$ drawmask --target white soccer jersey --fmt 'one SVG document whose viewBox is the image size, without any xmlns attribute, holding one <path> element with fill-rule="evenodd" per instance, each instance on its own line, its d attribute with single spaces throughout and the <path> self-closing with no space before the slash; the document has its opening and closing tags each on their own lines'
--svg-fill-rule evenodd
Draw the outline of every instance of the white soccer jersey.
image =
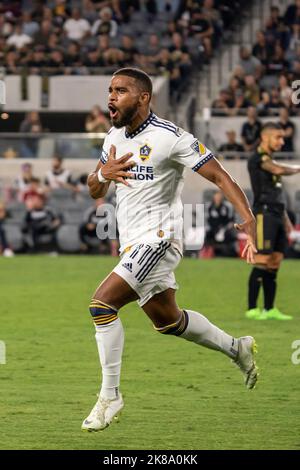
<svg viewBox="0 0 300 470">
<path fill-rule="evenodd" d="M 130 187 L 120 183 L 116 184 L 117 205 L 116 210 L 120 240 L 120 252 L 132 245 L 143 242 L 156 242 L 162 240 L 170 240 L 182 253 L 182 239 L 183 223 L 181 194 L 183 186 L 183 176 L 184 166 L 196 171 L 213 157 L 212 152 L 203 145 L 191 134 L 179 128 L 171 122 L 158 118 L 155 114 L 151 113 L 146 121 L 130 135 L 125 127 L 118 129 L 113 127 L 106 136 L 100 159 L 103 164 L 107 162 L 109 150 L 112 144 L 116 146 L 116 159 L 129 152 L 134 153 L 130 160 L 136 161 L 136 166 L 129 171 L 134 173 L 134 179 L 128 179 Z"/>
</svg>

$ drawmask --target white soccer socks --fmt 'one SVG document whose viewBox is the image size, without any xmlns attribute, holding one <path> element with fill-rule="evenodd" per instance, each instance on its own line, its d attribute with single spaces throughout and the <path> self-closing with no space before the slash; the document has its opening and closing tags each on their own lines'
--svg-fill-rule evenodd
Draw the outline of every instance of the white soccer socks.
<svg viewBox="0 0 300 470">
<path fill-rule="evenodd" d="M 101 326 L 96 326 L 96 339 L 102 371 L 102 384 L 100 394 L 102 398 L 111 400 L 117 398 L 119 395 L 119 391 L 121 368 L 122 356 L 124 341 L 124 330 L 121 321 L 118 317 L 116 320 L 109 324 Z"/>
<path fill-rule="evenodd" d="M 96 331 L 96 336 L 95 334 L 102 370 L 102 385 L 100 393 L 101 397 L 107 400 L 113 400 L 119 396 L 120 375 L 122 356 L 124 341 L 124 333 L 121 321 L 117 316 L 118 311 L 116 308 L 96 299 L 92 299 L 89 309 L 95 325 Z"/>
<path fill-rule="evenodd" d="M 211 323 L 206 317 L 199 313 L 191 310 L 184 310 L 184 313 L 187 317 L 187 325 L 184 331 L 178 336 L 187 340 L 203 346 L 207 348 L 223 352 L 223 353 L 232 359 L 237 358 L 238 348 L 238 340 L 230 335 L 229 335 Z"/>
</svg>

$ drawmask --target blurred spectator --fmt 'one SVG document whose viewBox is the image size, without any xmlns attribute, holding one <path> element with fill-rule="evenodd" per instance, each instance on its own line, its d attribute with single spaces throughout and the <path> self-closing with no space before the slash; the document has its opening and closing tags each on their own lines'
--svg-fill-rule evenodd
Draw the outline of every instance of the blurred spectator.
<svg viewBox="0 0 300 470">
<path fill-rule="evenodd" d="M 234 229 L 234 215 L 232 207 L 228 202 L 224 200 L 224 197 L 221 191 L 215 191 L 212 202 L 208 208 L 208 218 L 207 220 L 208 226 L 206 234 L 206 245 L 212 247 L 216 255 L 227 256 L 236 256 L 237 254 L 235 243 L 236 239 L 236 235 Z"/>
<path fill-rule="evenodd" d="M 246 93 L 241 90 L 237 90 L 234 96 L 233 112 L 232 110 L 230 113 L 231 115 L 242 114 L 243 114 L 244 109 L 249 107 L 251 103 L 248 101 Z"/>
<path fill-rule="evenodd" d="M 299 47 L 300 43 L 300 20 L 297 20 L 299 21 L 291 25 L 291 29 L 289 39 L 289 44 L 288 48 L 287 55 L 292 52 L 296 50 Z"/>
<path fill-rule="evenodd" d="M 250 105 L 255 106 L 259 103 L 260 99 L 260 90 L 258 85 L 253 75 L 246 75 L 245 78 L 245 83 L 244 94 L 245 98 Z"/>
<path fill-rule="evenodd" d="M 148 56 L 151 61 L 154 61 L 159 52 L 160 48 L 161 48 L 160 44 L 160 40 L 158 36 L 159 35 L 152 33 L 149 37 L 149 41 L 147 41 L 146 45 L 142 49 L 142 51 L 140 51 L 143 55 Z"/>
<path fill-rule="evenodd" d="M 81 251 L 86 252 L 94 248 L 97 246 L 98 251 L 103 254 L 110 254 L 113 256 L 117 255 L 118 244 L 117 240 L 112 240 L 108 237 L 102 240 L 98 237 L 96 229 L 100 230 L 100 228 L 103 233 L 107 233 L 111 221 L 109 220 L 110 214 L 103 215 L 97 214 L 97 209 L 105 203 L 105 199 L 96 199 L 94 205 L 85 211 L 83 218 L 83 222 L 79 228 L 79 235 L 81 242 Z"/>
<path fill-rule="evenodd" d="M 189 68 L 191 61 L 188 48 L 184 43 L 183 38 L 178 32 L 174 32 L 172 36 L 172 42 L 169 48 L 169 52 L 171 53 L 171 57 L 174 62 L 184 65 L 184 64 Z"/>
<path fill-rule="evenodd" d="M 7 40 L 7 45 L 10 46 L 16 47 L 17 49 L 21 49 L 32 42 L 32 38 L 27 34 L 22 33 L 22 26 L 21 24 L 17 24 L 14 29 L 13 35 L 12 33 Z"/>
<path fill-rule="evenodd" d="M 63 52 L 58 49 L 53 49 L 50 54 L 49 57 L 46 70 L 49 70 L 50 74 L 55 75 L 63 75 L 65 71 L 64 60 Z"/>
<path fill-rule="evenodd" d="M 214 33 L 214 30 L 210 21 L 205 15 L 200 7 L 194 6 L 191 12 L 191 19 L 189 23 L 189 31 L 190 35 L 200 40 L 204 47 L 207 61 L 211 57 L 212 53 L 212 37 Z"/>
<path fill-rule="evenodd" d="M 214 29 L 215 33 L 217 39 L 220 39 L 223 29 L 223 23 L 220 8 L 219 10 L 214 7 L 214 0 L 204 0 L 203 3 L 202 12 L 205 17 L 210 21 Z"/>
<path fill-rule="evenodd" d="M 5 207 L 3 203 L 1 201 L 0 204 L 0 254 L 1 252 L 4 257 L 11 257 L 15 255 L 9 245 L 7 238 L 4 224 L 8 217 L 8 215 Z"/>
<path fill-rule="evenodd" d="M 295 0 L 295 2 L 293 4 L 289 5 L 286 11 L 284 18 L 285 23 L 289 26 L 291 26 L 295 23 L 297 22 L 300 23 L 300 0 Z"/>
<path fill-rule="evenodd" d="M 30 37 L 34 37 L 34 36 L 39 30 L 39 24 L 31 18 L 33 17 L 29 11 L 24 11 L 22 14 L 22 28 L 23 34 L 27 35 Z"/>
<path fill-rule="evenodd" d="M 41 180 L 39 179 L 40 178 L 32 177 L 26 188 L 24 190 L 22 194 L 22 202 L 27 203 L 25 202 L 29 201 L 32 197 L 37 196 L 45 197 L 45 191 L 41 184 Z"/>
<path fill-rule="evenodd" d="M 170 96 L 173 97 L 180 85 L 181 77 L 181 73 L 179 68 L 172 59 L 171 54 L 167 48 L 162 48 L 157 58 L 158 59 L 155 63 L 157 70 L 162 74 L 169 77 Z"/>
<path fill-rule="evenodd" d="M 68 38 L 73 41 L 79 41 L 86 37 L 90 34 L 90 27 L 89 23 L 86 19 L 81 17 L 80 11 L 77 7 L 72 10 L 72 14 L 71 18 L 67 19 L 63 27 L 65 31 Z"/>
<path fill-rule="evenodd" d="M 260 116 L 266 116 L 270 114 L 270 107 L 271 109 L 270 102 L 270 96 L 268 92 L 264 91 L 263 91 L 261 95 L 261 99 L 257 106 L 257 112 L 258 112 Z"/>
<path fill-rule="evenodd" d="M 262 68 L 261 67 L 261 63 L 259 59 L 252 55 L 250 51 L 247 47 L 243 46 L 240 49 L 240 65 L 244 71 L 245 75 L 252 75 L 256 78 L 260 78 Z"/>
<path fill-rule="evenodd" d="M 61 188 L 65 188 L 74 189 L 74 188 L 70 171 L 66 169 L 64 169 L 63 164 L 63 158 L 59 156 L 54 156 L 52 160 L 52 168 L 46 174 L 45 183 L 49 190 Z"/>
<path fill-rule="evenodd" d="M 51 249 L 56 249 L 56 232 L 61 223 L 61 220 L 53 209 L 45 205 L 45 200 L 43 196 L 37 194 L 27 199 L 26 203 L 27 209 L 22 228 L 22 231 L 24 235 L 24 247 L 32 253 L 38 250 L 42 241 L 44 241 L 45 235 L 47 235 L 47 246 L 51 245 Z"/>
<path fill-rule="evenodd" d="M 227 89 L 222 89 L 219 94 L 219 97 L 212 103 L 212 107 L 214 110 L 214 115 L 222 116 L 231 115 L 232 113 L 232 108 L 234 108 L 234 100 L 233 100 L 231 92 Z"/>
<path fill-rule="evenodd" d="M 243 124 L 241 134 L 242 139 L 245 152 L 246 151 L 252 151 L 259 142 L 261 127 L 261 122 L 257 118 L 257 113 L 255 108 L 251 106 L 247 111 L 247 121 Z"/>
<path fill-rule="evenodd" d="M 83 65 L 88 68 L 88 73 L 94 74 L 94 71 L 97 75 L 99 72 L 98 68 L 104 65 L 104 61 L 99 52 L 96 48 L 90 48 L 87 53 L 87 57 L 83 61 Z"/>
<path fill-rule="evenodd" d="M 83 173 L 77 178 L 76 183 L 76 189 L 77 193 L 80 193 L 76 196 L 80 199 L 81 195 L 79 194 L 82 192 L 87 192 L 88 191 L 87 184 L 88 173 Z"/>
<path fill-rule="evenodd" d="M 219 151 L 224 153 L 226 158 L 230 159 L 239 158 L 239 156 L 232 155 L 228 156 L 226 156 L 226 152 L 243 152 L 244 150 L 243 146 L 240 143 L 236 142 L 236 134 L 235 130 L 229 130 L 227 131 L 226 132 L 227 138 L 227 142 L 223 144 L 219 147 Z"/>
<path fill-rule="evenodd" d="M 46 54 L 46 50 L 45 46 L 41 45 L 38 45 L 33 48 L 33 52 L 28 55 L 27 65 L 30 69 L 30 73 L 38 75 L 40 72 L 40 68 L 44 67 L 47 65 L 48 61 Z"/>
<path fill-rule="evenodd" d="M 280 118 L 279 122 L 281 126 L 284 131 L 284 144 L 282 148 L 281 147 L 281 152 L 294 152 L 294 142 L 295 126 L 293 122 L 289 119 L 289 114 L 287 109 L 285 108 L 281 108 L 280 111 L 280 115 L 279 113 Z"/>
<path fill-rule="evenodd" d="M 31 163 L 25 163 L 21 165 L 21 173 L 16 179 L 14 185 L 14 187 L 17 192 L 17 196 L 18 200 L 23 201 L 23 197 L 24 193 L 28 188 L 33 178 L 33 174 L 32 167 Z"/>
<path fill-rule="evenodd" d="M 49 40 L 53 32 L 53 27 L 50 19 L 44 19 L 41 23 L 41 28 L 35 33 L 34 38 L 34 43 L 39 45 L 48 46 L 49 42 Z M 57 35 L 54 36 L 58 39 L 58 38 Z"/>
<path fill-rule="evenodd" d="M 266 22 L 266 34 L 270 41 L 279 42 L 281 46 L 285 49 L 288 44 L 288 29 L 284 23 L 284 19 L 280 14 L 280 9 L 276 6 L 271 6 L 270 12 L 270 16 Z"/>
<path fill-rule="evenodd" d="M 86 119 L 85 124 L 85 129 L 87 132 L 100 133 L 104 133 L 108 132 L 111 127 L 110 121 L 101 110 L 100 106 L 96 105 L 92 109 Z M 101 147 L 103 143 L 103 139 L 92 138 L 91 142 L 92 150 L 92 158 L 99 158 L 100 152 Z"/>
<path fill-rule="evenodd" d="M 34 138 L 34 134 L 37 134 L 43 131 L 41 122 L 39 114 L 35 111 L 31 111 L 26 114 L 25 119 L 21 123 L 20 128 L 20 132 L 25 133 L 32 134 L 33 138 L 24 139 L 21 148 L 21 156 L 24 158 L 34 158 L 37 156 L 38 144 L 38 139 Z"/>
<path fill-rule="evenodd" d="M 94 132 L 101 133 L 108 132 L 108 131 L 111 127 L 110 121 L 109 120 L 98 105 L 95 105 L 92 109 L 88 116 L 87 115 L 85 126 L 87 132 Z"/>
<path fill-rule="evenodd" d="M 285 60 L 284 55 L 284 51 L 282 47 L 279 43 L 276 43 L 273 54 L 272 55 L 268 60 L 266 64 L 266 70 L 265 68 L 266 75 L 276 75 L 274 76 L 284 73 L 288 68 L 288 62 Z"/>
<path fill-rule="evenodd" d="M 92 35 L 97 35 L 106 34 L 110 36 L 112 38 L 116 37 L 118 31 L 118 27 L 117 23 L 112 17 L 112 12 L 111 8 L 107 7 L 101 9 L 99 15 L 100 19 L 96 20 L 91 29 Z"/>
<path fill-rule="evenodd" d="M 278 88 L 276 87 L 272 87 L 270 95 L 270 105 L 269 103 L 270 108 L 275 109 L 277 109 L 283 106 L 283 103 L 280 97 L 280 92 Z"/>
<path fill-rule="evenodd" d="M 235 96 L 237 92 L 242 91 L 242 85 L 240 81 L 236 76 L 232 76 L 230 80 L 228 90 L 232 96 Z"/>
<path fill-rule="evenodd" d="M 0 17 L 0 36 L 5 38 L 9 37 L 12 33 L 13 31 L 13 27 L 12 22 L 8 21 L 9 17 L 8 18 L 7 14 L 1 14 Z"/>
<path fill-rule="evenodd" d="M 252 52 L 253 56 L 257 58 L 260 62 L 262 65 L 266 65 L 270 56 L 273 54 L 273 44 L 267 43 L 266 36 L 264 32 L 262 31 L 258 31 L 256 35 L 256 42 L 253 47 Z"/>
<path fill-rule="evenodd" d="M 42 126 L 40 118 L 39 113 L 35 111 L 31 111 L 26 114 L 25 118 L 21 123 L 20 128 L 20 132 L 26 132 L 30 133 L 31 132 L 41 132 L 42 130 Z"/>
<path fill-rule="evenodd" d="M 290 102 L 293 91 L 291 87 L 289 86 L 287 77 L 284 75 L 280 75 L 279 80 L 280 99 L 286 104 Z"/>
<path fill-rule="evenodd" d="M 98 51 L 101 55 L 103 58 L 105 66 L 110 65 L 114 65 L 117 67 L 122 66 L 123 64 L 124 55 L 122 51 L 116 47 L 112 47 L 109 36 L 104 34 L 101 34 L 98 38 Z"/>
<path fill-rule="evenodd" d="M 121 45 L 120 49 L 123 53 L 123 58 L 124 66 L 129 66 L 137 63 L 137 56 L 139 53 L 138 49 L 135 47 L 133 38 L 131 36 L 127 35 L 123 35 L 121 39 Z"/>
<path fill-rule="evenodd" d="M 80 55 L 80 49 L 79 45 L 75 42 L 70 42 L 67 48 L 65 56 L 64 61 L 65 66 L 70 67 L 79 67 L 83 64 L 82 63 Z"/>
<path fill-rule="evenodd" d="M 18 52 L 13 50 L 9 51 L 8 51 L 5 57 L 4 68 L 5 66 L 5 72 L 7 75 L 14 74 L 12 75 L 17 74 L 19 69 L 18 68 L 20 56 Z"/>
<path fill-rule="evenodd" d="M 91 24 L 92 24 L 97 20 L 98 16 L 95 3 L 91 0 L 82 0 L 81 3 L 81 9 L 83 18 L 84 18 Z"/>
</svg>

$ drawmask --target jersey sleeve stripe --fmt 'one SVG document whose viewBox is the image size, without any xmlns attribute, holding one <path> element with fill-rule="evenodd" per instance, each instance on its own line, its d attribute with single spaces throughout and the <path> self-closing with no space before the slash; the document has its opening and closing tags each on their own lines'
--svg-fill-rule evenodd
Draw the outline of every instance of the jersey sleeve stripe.
<svg viewBox="0 0 300 470">
<path fill-rule="evenodd" d="M 215 156 L 211 153 L 209 154 L 204 158 L 197 163 L 193 168 L 192 166 L 192 170 L 196 172 L 197 171 L 206 163 L 214 157 Z"/>
<path fill-rule="evenodd" d="M 156 127 L 161 128 L 173 133 L 174 134 L 178 137 L 179 137 L 179 136 L 175 129 L 172 129 L 161 124 L 155 123 L 157 122 L 152 121 L 152 123 L 151 124 Z"/>
</svg>

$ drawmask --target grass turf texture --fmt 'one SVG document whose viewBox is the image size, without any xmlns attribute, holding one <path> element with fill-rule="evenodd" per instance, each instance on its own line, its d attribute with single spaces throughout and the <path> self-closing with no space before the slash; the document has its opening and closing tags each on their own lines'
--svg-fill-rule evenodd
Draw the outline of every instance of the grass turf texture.
<svg viewBox="0 0 300 470">
<path fill-rule="evenodd" d="M 145 314 L 133 303 L 122 310 L 121 316 L 126 333 L 121 389 L 125 398 L 125 406 L 120 422 L 100 433 L 82 433 L 79 426 L 94 404 L 100 381 L 100 375 L 93 327 L 88 310 L 89 300 L 98 283 L 115 265 L 117 259 L 96 257 L 64 257 L 52 258 L 41 256 L 0 259 L 0 289 L 1 305 L 0 340 L 5 341 L 7 348 L 7 365 L 0 365 L 0 449 L 277 449 L 300 449 L 299 392 L 300 365 L 293 365 L 291 361 L 291 343 L 300 337 L 300 315 L 297 288 L 300 284 L 299 262 L 285 261 L 279 276 L 278 307 L 295 318 L 290 322 L 255 322 L 244 318 L 247 279 L 250 267 L 238 260 L 202 260 L 184 259 L 176 273 L 180 288 L 177 296 L 179 305 L 203 312 L 210 320 L 234 335 L 255 335 L 259 346 L 258 361 L 261 375 L 257 389 L 249 391 L 244 388 L 242 376 L 225 356 L 173 337 L 156 334 Z"/>
</svg>

